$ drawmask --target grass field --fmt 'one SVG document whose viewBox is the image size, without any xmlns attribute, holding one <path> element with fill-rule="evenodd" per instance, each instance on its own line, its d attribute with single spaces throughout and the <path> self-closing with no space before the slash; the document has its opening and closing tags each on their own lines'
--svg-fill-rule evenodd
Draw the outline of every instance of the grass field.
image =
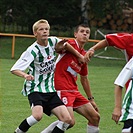
<svg viewBox="0 0 133 133">
<path fill-rule="evenodd" d="M 23 39 L 19 38 L 17 41 L 16 46 L 15 59 L 10 59 L 11 55 L 11 44 L 10 46 L 11 40 L 8 38 L 1 38 L 0 41 L 0 103 L 1 101 L 0 108 L 0 122 L 1 126 L 0 133 L 13 133 L 14 129 L 18 126 L 23 119 L 27 117 L 31 114 L 31 112 L 27 98 L 27 97 L 22 96 L 20 93 L 22 88 L 23 80 L 23 79 L 13 75 L 10 73 L 10 69 L 20 55 L 33 40 L 29 39 Z M 124 124 L 120 123 L 117 126 L 113 120 L 112 122 L 111 115 L 113 110 L 114 102 L 114 87 L 113 83 L 115 79 L 125 63 L 125 61 L 99 59 L 97 58 L 93 58 L 91 62 L 88 64 L 89 70 L 89 77 L 93 95 L 94 95 L 96 103 L 98 104 L 100 112 L 101 117 L 100 126 L 100 133 L 120 133 L 123 125 Z M 86 125 L 87 123 L 86 119 L 82 117 L 75 113 L 76 125 L 65 133 L 86 133 Z M 29 133 L 38 133 L 42 130 L 53 121 L 57 119 L 53 116 L 48 118 L 45 114 L 43 118 L 38 124 L 37 124 L 32 127 L 28 132 Z M 107 54 L 115 56 L 120 56 L 121 58 L 121 52 L 117 52 L 113 49 L 109 50 L 104 54 Z M 86 96 L 79 82 L 78 80 L 78 82 L 81 93 L 85 96 Z"/>
</svg>

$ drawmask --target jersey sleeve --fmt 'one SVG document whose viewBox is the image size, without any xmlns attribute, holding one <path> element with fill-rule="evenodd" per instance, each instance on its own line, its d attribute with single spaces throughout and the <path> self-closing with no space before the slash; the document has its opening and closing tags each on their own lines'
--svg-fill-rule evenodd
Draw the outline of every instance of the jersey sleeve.
<svg viewBox="0 0 133 133">
<path fill-rule="evenodd" d="M 30 51 L 26 51 L 24 52 L 23 52 L 21 56 L 13 66 L 10 71 L 17 70 L 25 71 L 29 66 L 30 64 L 34 59 L 34 57 L 32 56 L 33 55 L 28 52 Z"/>
<path fill-rule="evenodd" d="M 126 33 L 117 33 L 115 34 L 108 34 L 105 36 L 106 40 L 107 41 L 109 46 L 114 46 L 120 49 L 126 49 L 126 46 L 129 46 L 127 44 L 129 43 L 131 35 Z"/>
<path fill-rule="evenodd" d="M 120 85 L 118 86 L 124 87 L 128 80 L 132 78 L 133 76 L 133 57 L 125 66 L 119 74 L 114 83 L 116 85 Z"/>
</svg>

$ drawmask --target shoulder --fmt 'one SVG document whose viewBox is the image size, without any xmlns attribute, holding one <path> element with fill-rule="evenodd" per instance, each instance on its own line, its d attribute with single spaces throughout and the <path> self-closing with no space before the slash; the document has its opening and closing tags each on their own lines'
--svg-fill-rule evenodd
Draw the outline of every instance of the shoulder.
<svg viewBox="0 0 133 133">
<path fill-rule="evenodd" d="M 68 43 L 74 47 L 76 48 L 77 47 L 77 43 L 76 43 L 75 39 L 71 39 L 67 41 L 69 42 Z"/>
<path fill-rule="evenodd" d="M 29 46 L 25 52 L 28 54 L 30 54 L 34 56 L 35 58 L 36 56 L 40 50 L 39 46 L 38 46 L 37 42 L 35 42 L 30 46 Z"/>
<path fill-rule="evenodd" d="M 62 39 L 59 38 L 55 36 L 50 36 L 49 38 L 48 36 L 48 41 L 53 43 L 54 44 L 55 44 L 62 40 Z"/>
<path fill-rule="evenodd" d="M 70 44 L 76 44 L 76 43 L 74 39 L 69 39 L 68 42 Z"/>
</svg>

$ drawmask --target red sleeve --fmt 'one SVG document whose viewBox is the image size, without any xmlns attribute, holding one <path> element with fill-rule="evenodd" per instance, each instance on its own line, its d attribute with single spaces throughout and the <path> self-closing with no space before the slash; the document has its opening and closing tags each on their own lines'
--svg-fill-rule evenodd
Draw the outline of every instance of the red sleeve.
<svg viewBox="0 0 133 133">
<path fill-rule="evenodd" d="M 130 41 L 132 37 L 132 35 L 127 33 L 118 33 L 116 34 L 110 34 L 106 35 L 106 39 L 108 43 L 110 46 L 114 46 L 121 49 L 127 49 L 125 48 L 129 45 L 127 44 L 130 44 Z"/>
<path fill-rule="evenodd" d="M 71 46 L 75 47 L 76 43 L 74 39 L 70 39 L 69 41 L 68 39 L 68 42 Z"/>
</svg>

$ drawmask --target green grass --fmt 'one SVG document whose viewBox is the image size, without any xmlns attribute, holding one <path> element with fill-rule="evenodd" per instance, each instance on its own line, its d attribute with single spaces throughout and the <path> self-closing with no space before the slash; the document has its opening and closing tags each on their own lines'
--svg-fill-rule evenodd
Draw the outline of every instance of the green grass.
<svg viewBox="0 0 133 133">
<path fill-rule="evenodd" d="M 16 48 L 15 59 L 9 59 L 11 58 L 10 39 L 6 38 L 1 38 L 0 41 L 3 43 L 0 43 L 0 59 L 0 84 L 0 103 L 1 101 L 0 108 L 0 116 L 1 126 L 0 133 L 12 133 L 14 130 L 20 123 L 24 118 L 28 117 L 31 113 L 31 112 L 27 98 L 21 95 L 21 91 L 23 83 L 23 79 L 19 77 L 15 76 L 10 73 L 10 69 L 20 55 L 33 40 L 29 39 L 24 39 L 18 38 L 17 42 L 16 43 Z M 117 126 L 114 121 L 111 118 L 112 113 L 114 104 L 114 85 L 113 83 L 115 79 L 119 73 L 126 61 L 109 60 L 94 58 L 93 57 L 91 61 L 88 65 L 89 71 L 89 76 L 91 88 L 96 102 L 99 107 L 101 117 L 100 126 L 100 133 L 117 133 L 121 132 L 121 129 L 123 125 L 124 124 L 120 123 Z M 87 120 L 81 116 L 75 113 L 76 124 L 73 128 L 69 129 L 66 133 L 73 133 L 71 132 L 80 133 L 84 133 L 86 132 L 86 128 Z M 54 116 L 48 118 L 45 114 L 43 118 L 38 124 L 37 124 L 32 127 L 29 131 L 28 133 L 38 133 L 56 119 Z M 106 52 L 106 54 L 112 55 L 116 56 L 122 56 L 120 55 L 122 54 L 117 52 L 117 55 L 115 55 L 115 51 L 111 49 Z M 80 90 L 83 95 L 86 96 L 79 82 L 78 80 L 79 88 Z"/>
</svg>

